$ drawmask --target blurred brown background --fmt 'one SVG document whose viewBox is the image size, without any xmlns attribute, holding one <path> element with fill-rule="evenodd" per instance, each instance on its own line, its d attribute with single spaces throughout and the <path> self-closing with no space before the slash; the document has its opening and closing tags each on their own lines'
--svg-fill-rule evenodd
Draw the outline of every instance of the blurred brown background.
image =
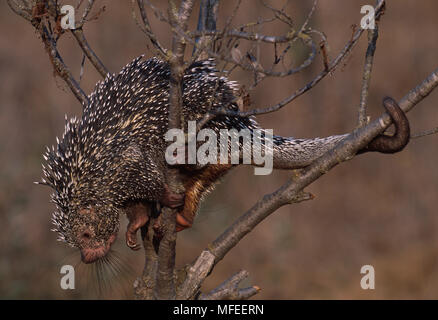
<svg viewBox="0 0 438 320">
<path fill-rule="evenodd" d="M 339 166 L 306 189 L 316 195 L 316 200 L 280 209 L 255 229 L 219 264 L 205 285 L 205 289 L 213 288 L 242 267 L 250 272 L 249 284 L 256 284 L 263 289 L 257 298 L 276 299 L 305 299 L 438 298 L 438 202 L 437 135 L 414 140 L 402 153 L 393 156 L 366 154 Z M 63 264 L 80 262 L 79 254 L 56 241 L 56 234 L 50 231 L 53 206 L 49 202 L 50 189 L 31 183 L 40 179 L 42 155 L 45 145 L 51 145 L 63 131 L 64 115 L 81 115 L 81 107 L 60 78 L 55 77 L 42 44 L 30 24 L 15 15 L 2 0 L 0 10 L 0 298 L 24 299 L 47 298 L 97 298 L 102 296 L 82 285 L 72 291 L 61 291 L 59 270 Z M 381 99 L 385 94 L 399 99 L 437 67 L 438 49 L 438 2 L 433 0 L 389 1 L 381 25 L 370 93 L 370 116 L 375 117 L 382 112 Z M 264 127 L 274 128 L 276 134 L 309 137 L 349 132 L 356 124 L 363 60 L 367 43 L 364 35 L 359 44 L 346 62 L 315 88 L 279 112 L 258 118 Z M 206 245 L 264 194 L 274 191 L 286 180 L 288 172 L 276 172 L 269 176 L 253 176 L 253 168 L 241 167 L 230 173 L 205 202 L 193 228 L 178 234 L 178 265 L 192 261 Z M 98 21 L 89 22 L 84 29 L 89 42 L 111 72 L 117 72 L 127 63 L 140 54 L 151 55 L 146 39 L 132 19 L 130 1 L 97 1 L 96 7 L 107 6 Z M 335 57 L 351 35 L 351 25 L 360 23 L 360 8 L 364 1 L 331 0 L 321 1 L 310 24 L 326 33 L 330 46 L 330 57 Z M 285 79 L 268 81 L 250 94 L 255 106 L 267 106 L 278 102 L 321 70 L 322 64 L 319 55 L 312 66 L 300 75 Z M 102 297 L 131 298 L 130 286 L 143 267 L 143 252 L 132 252 L 123 243 L 123 236 L 119 235 L 116 249 L 133 271 L 114 280 L 115 290 L 107 290 Z M 434 92 L 409 114 L 412 133 L 438 126 L 438 93 Z M 72 36 L 66 33 L 60 41 L 59 48 L 75 76 L 79 75 L 82 57 Z M 269 14 L 258 1 L 245 0 L 236 16 L 235 24 L 243 24 Z M 373 265 L 376 272 L 376 289 L 364 291 L 360 286 L 360 267 L 367 264 Z M 311 6 L 311 1 L 293 0 L 287 10 L 300 25 Z M 81 86 L 90 93 L 99 77 L 87 61 Z M 150 12 L 153 28 L 166 46 L 169 42 L 169 28 L 155 20 Z M 226 0 L 219 9 L 219 28 L 231 13 L 235 2 Z M 285 33 L 285 25 L 275 24 L 264 31 L 270 34 Z M 234 79 L 244 82 L 251 78 L 242 72 L 234 74 Z M 280 8 L 284 1 L 268 1 Z M 77 272 L 77 278 L 91 271 Z M 87 274 L 84 281 L 94 281 Z M 195 12 L 191 26 L 197 22 Z"/>
</svg>

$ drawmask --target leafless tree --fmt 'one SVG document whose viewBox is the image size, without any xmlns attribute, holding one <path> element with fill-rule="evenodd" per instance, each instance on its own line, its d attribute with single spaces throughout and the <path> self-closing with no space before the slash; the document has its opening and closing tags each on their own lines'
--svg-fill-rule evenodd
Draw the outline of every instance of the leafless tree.
<svg viewBox="0 0 438 320">
<path fill-rule="evenodd" d="M 197 29 L 189 31 L 188 20 L 193 14 L 195 0 L 168 1 L 168 9 L 165 13 L 148 0 L 131 0 L 133 17 L 152 45 L 155 54 L 170 64 L 171 70 L 169 128 L 180 128 L 182 101 L 181 83 L 185 67 L 197 60 L 210 57 L 215 59 L 221 72 L 229 74 L 238 67 L 252 74 L 253 82 L 250 88 L 242 91 L 238 98 L 239 112 L 231 112 L 226 109 L 207 114 L 200 123 L 199 128 L 219 114 L 247 116 L 263 114 L 278 111 L 314 87 L 323 79 L 337 68 L 351 52 L 363 34 L 368 33 L 368 43 L 363 72 L 363 81 L 358 112 L 358 126 L 344 140 L 304 169 L 295 171 L 294 175 L 277 190 L 264 196 L 211 243 L 206 248 L 193 263 L 176 270 L 175 265 L 175 246 L 176 242 L 175 221 L 176 210 L 164 207 L 159 217 L 163 228 L 163 234 L 158 243 L 154 237 L 154 217 L 144 232 L 145 265 L 143 273 L 134 283 L 135 297 L 139 299 L 244 299 L 255 295 L 260 289 L 256 286 L 239 288 L 241 281 L 248 276 L 248 272 L 244 270 L 238 272 L 210 292 L 201 293 L 200 288 L 215 266 L 243 237 L 254 229 L 257 225 L 280 207 L 312 199 L 313 195 L 304 191 L 306 187 L 340 163 L 351 159 L 377 136 L 383 134 L 391 124 L 391 119 L 386 112 L 372 122 L 367 116 L 368 92 L 380 21 L 385 12 L 385 0 L 377 0 L 375 7 L 376 28 L 367 30 L 356 26 L 344 47 L 333 59 L 329 57 L 326 38 L 323 32 L 312 28 L 309 24 L 313 13 L 317 8 L 316 0 L 302 25 L 298 27 L 284 8 L 275 8 L 261 1 L 272 17 L 233 27 L 232 23 L 242 0 L 236 0 L 234 14 L 227 19 L 222 30 L 216 28 L 220 0 L 201 0 Z M 11 9 L 33 25 L 43 43 L 55 71 L 67 84 L 80 103 L 87 104 L 87 95 L 73 76 L 57 48 L 57 41 L 66 32 L 71 32 L 86 57 L 103 78 L 109 72 L 88 43 L 84 34 L 83 27 L 89 20 L 98 18 L 101 11 L 94 8 L 95 0 L 78 1 L 76 11 L 82 10 L 82 15 L 73 30 L 65 30 L 60 27 L 61 15 L 59 6 L 56 0 L 7 0 Z M 319 74 L 302 87 L 292 91 L 281 101 L 270 106 L 249 109 L 248 91 L 253 90 L 261 82 L 274 77 L 291 77 L 309 66 L 320 56 L 323 67 Z M 407 113 L 427 96 L 438 84 L 438 68 L 406 95 L 397 103 Z M 165 48 L 155 34 L 147 17 L 152 14 L 169 25 L 172 33 L 171 48 Z M 286 55 L 299 41 L 308 48 L 308 55 L 299 66 Z M 279 36 L 271 36 L 263 33 L 264 26 L 274 22 L 281 22 L 287 26 L 288 32 Z M 183 182 L 179 176 L 177 169 L 169 167 L 167 174 L 171 189 L 176 192 L 183 190 Z M 272 59 L 262 56 L 261 44 L 272 46 Z M 438 132 L 436 128 L 412 136 L 419 137 Z M 192 54 L 188 53 L 188 46 L 193 47 Z"/>
</svg>

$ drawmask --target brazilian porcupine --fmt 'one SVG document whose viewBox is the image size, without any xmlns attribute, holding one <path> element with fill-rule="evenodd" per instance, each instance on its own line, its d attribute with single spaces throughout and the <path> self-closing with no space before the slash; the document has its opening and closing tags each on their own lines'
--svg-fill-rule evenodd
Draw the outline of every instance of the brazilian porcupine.
<svg viewBox="0 0 438 320">
<path fill-rule="evenodd" d="M 148 222 L 151 204 L 157 202 L 167 206 L 180 208 L 177 218 L 177 231 L 191 226 L 201 197 L 206 190 L 230 169 L 232 165 L 211 164 L 191 170 L 189 164 L 180 168 L 186 178 L 184 195 L 172 194 L 167 186 L 164 174 L 166 165 L 164 155 L 167 144 L 164 139 L 168 126 L 168 111 L 170 68 L 167 64 L 155 58 L 145 61 L 138 57 L 122 69 L 118 75 L 108 74 L 105 79 L 97 84 L 95 90 L 89 97 L 89 103 L 83 106 L 83 114 L 81 118 L 66 119 L 65 132 L 54 148 L 48 149 L 43 158 L 48 162 L 43 167 L 44 177 L 40 183 L 48 185 L 55 190 L 51 198 L 57 207 L 52 219 L 60 240 L 80 249 L 83 262 L 90 263 L 106 255 L 118 232 L 120 214 L 125 212 L 129 220 L 126 236 L 126 245 L 137 250 L 136 231 Z M 208 110 L 220 108 L 237 111 L 235 100 L 236 83 L 217 75 L 212 59 L 193 63 L 185 72 L 183 80 L 183 103 L 182 118 L 185 125 L 190 120 L 201 120 Z M 333 147 L 347 135 L 336 135 L 324 138 L 302 139 L 274 137 L 273 156 L 273 168 L 287 169 L 304 167 Z M 204 126 L 216 130 L 233 128 L 240 129 L 247 128 L 252 130 L 259 127 L 253 118 L 218 115 Z M 404 115 L 398 108 L 394 112 Z"/>
</svg>

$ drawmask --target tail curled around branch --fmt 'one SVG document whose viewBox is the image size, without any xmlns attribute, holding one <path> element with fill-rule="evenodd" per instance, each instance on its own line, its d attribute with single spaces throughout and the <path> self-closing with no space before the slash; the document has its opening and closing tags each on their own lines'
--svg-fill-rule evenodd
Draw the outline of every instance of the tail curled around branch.
<svg viewBox="0 0 438 320">
<path fill-rule="evenodd" d="M 307 166 L 315 160 L 334 147 L 349 135 L 347 133 L 342 135 L 335 135 L 323 138 L 305 139 L 299 139 L 274 136 L 273 167 L 277 169 L 292 169 L 301 168 Z M 359 154 L 372 151 L 389 154 L 401 151 L 408 143 L 410 139 L 410 131 L 409 122 L 405 114 L 398 105 L 396 101 L 388 96 L 383 99 L 383 105 L 393 121 L 395 128 L 395 133 L 391 136 L 383 134 L 377 136 L 364 148 L 357 152 Z"/>
<path fill-rule="evenodd" d="M 410 129 L 409 122 L 405 113 L 401 109 L 395 100 L 389 97 L 385 97 L 383 100 L 383 105 L 390 116 L 395 127 L 395 133 L 391 136 L 383 134 L 379 135 L 375 138 L 363 149 L 357 153 L 362 153 L 372 151 L 383 153 L 396 153 L 401 151 L 408 143 L 410 139 Z"/>
</svg>

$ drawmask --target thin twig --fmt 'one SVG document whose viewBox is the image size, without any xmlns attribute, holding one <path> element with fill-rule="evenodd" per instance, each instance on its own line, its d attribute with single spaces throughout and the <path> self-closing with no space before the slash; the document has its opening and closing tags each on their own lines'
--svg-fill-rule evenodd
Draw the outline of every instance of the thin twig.
<svg viewBox="0 0 438 320">
<path fill-rule="evenodd" d="M 23 3 L 19 4 L 16 2 L 8 0 L 8 4 L 15 13 L 21 16 L 28 21 L 30 21 L 40 36 L 56 73 L 63 79 L 74 95 L 81 104 L 84 105 L 88 104 L 88 97 L 75 79 L 67 66 L 64 62 L 57 48 L 56 40 L 53 35 L 53 31 L 44 24 L 41 16 L 32 16 L 34 8 L 24 5 Z M 57 9 L 56 6 L 53 11 L 56 16 Z M 49 12 L 51 11 L 52 7 L 49 7 Z"/>
<path fill-rule="evenodd" d="M 99 58 L 91 48 L 88 43 L 85 37 L 82 29 L 72 29 L 71 31 L 78 43 L 84 53 L 88 59 L 104 79 L 109 72 L 108 70 Z"/>
<path fill-rule="evenodd" d="M 88 16 L 91 11 L 94 4 L 95 0 L 88 0 L 88 3 L 83 12 L 83 14 L 77 26 L 76 27 L 80 29 L 81 28 L 82 28 L 86 21 Z"/>
<path fill-rule="evenodd" d="M 357 43 L 363 31 L 362 29 L 358 29 L 354 35 L 351 41 L 348 42 L 343 49 L 333 61 L 329 64 L 328 69 L 324 68 L 318 75 L 304 86 L 294 92 L 294 93 L 277 104 L 273 106 L 262 108 L 258 108 L 244 112 L 234 112 L 227 110 L 218 110 L 217 114 L 231 115 L 238 116 L 246 117 L 256 115 L 271 113 L 279 110 L 291 102 L 311 89 L 316 85 L 329 74 L 337 68 L 337 67 L 343 60 L 351 51 Z"/>
<path fill-rule="evenodd" d="M 371 75 L 373 64 L 374 56 L 376 48 L 376 44 L 378 37 L 378 24 L 380 16 L 375 20 L 375 29 L 368 29 L 368 47 L 366 53 L 364 66 L 362 80 L 362 86 L 361 90 L 358 117 L 358 126 L 364 126 L 367 122 L 367 108 L 369 92 L 369 88 L 371 79 Z"/>
<path fill-rule="evenodd" d="M 56 72 L 66 83 L 74 95 L 82 105 L 88 105 L 89 101 L 87 96 L 78 83 L 74 78 L 71 73 L 69 69 L 65 64 L 57 49 L 56 44 L 53 38 L 50 33 L 45 26 L 41 26 L 40 32 L 41 38 L 45 46 L 46 50 L 49 55 L 50 60 Z"/>
<path fill-rule="evenodd" d="M 357 43 L 359 39 L 363 32 L 363 29 L 359 28 L 359 29 L 355 31 L 351 38 L 338 55 L 330 64 L 328 70 L 325 69 L 318 74 L 317 76 L 304 86 L 294 92 L 294 93 L 277 104 L 269 107 L 261 108 L 257 108 L 249 111 L 243 112 L 235 112 L 227 110 L 218 110 L 217 114 L 240 116 L 246 117 L 256 115 L 265 114 L 277 111 L 308 91 L 321 81 L 324 78 L 329 74 L 336 69 L 336 68 L 340 63 L 351 51 Z M 380 16 L 382 11 L 384 7 L 385 2 L 381 1 L 375 8 L 376 18 Z"/>
<path fill-rule="evenodd" d="M 153 32 L 146 12 L 145 5 L 143 0 L 137 0 L 137 4 L 139 8 L 141 17 L 142 17 L 143 25 L 139 25 L 141 29 L 149 38 L 149 39 L 157 51 L 160 56 L 165 57 L 167 52 L 165 48 L 163 48 Z M 137 21 L 135 14 L 133 11 L 134 19 Z"/>
<path fill-rule="evenodd" d="M 410 137 L 413 139 L 419 138 L 431 135 L 436 134 L 438 133 L 438 127 L 437 127 L 430 130 L 425 131 L 414 134 Z"/>
</svg>

